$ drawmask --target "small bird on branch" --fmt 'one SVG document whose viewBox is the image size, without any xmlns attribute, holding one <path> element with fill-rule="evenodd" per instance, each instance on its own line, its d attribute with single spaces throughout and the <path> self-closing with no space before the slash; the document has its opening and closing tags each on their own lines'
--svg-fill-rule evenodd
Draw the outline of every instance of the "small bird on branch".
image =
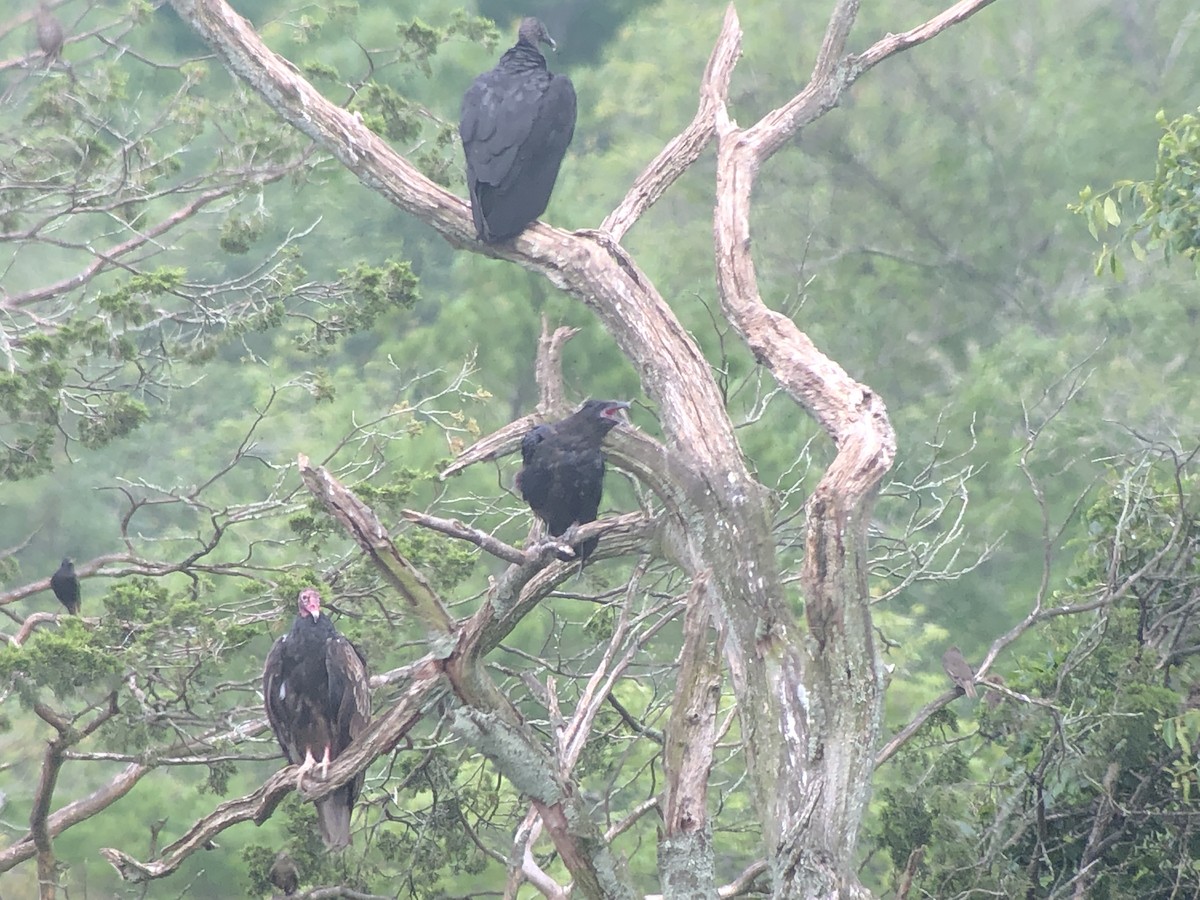
<svg viewBox="0 0 1200 900">
<path fill-rule="evenodd" d="M 962 690 L 968 698 L 975 698 L 977 694 L 974 682 L 974 670 L 966 661 L 961 652 L 955 645 L 946 650 L 942 658 L 943 667 L 946 673 L 958 688 Z"/>
<path fill-rule="evenodd" d="M 58 570 L 51 576 L 50 585 L 53 592 L 70 614 L 78 616 L 80 612 L 80 584 L 75 572 L 73 561 L 69 558 L 64 558 Z"/>
<path fill-rule="evenodd" d="M 44 56 L 46 67 L 61 58 L 61 53 L 64 43 L 64 30 L 62 24 L 43 0 L 40 0 L 35 15 L 37 43 Z"/>
</svg>

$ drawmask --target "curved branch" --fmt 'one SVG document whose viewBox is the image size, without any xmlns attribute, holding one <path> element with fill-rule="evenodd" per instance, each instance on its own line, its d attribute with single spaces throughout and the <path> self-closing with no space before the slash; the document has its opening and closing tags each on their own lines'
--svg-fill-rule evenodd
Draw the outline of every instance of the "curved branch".
<svg viewBox="0 0 1200 900">
<path fill-rule="evenodd" d="M 477 242 L 467 203 L 430 181 L 353 114 L 329 102 L 300 75 L 295 67 L 266 47 L 250 25 L 223 0 L 169 0 L 179 16 L 208 43 L 227 68 L 254 89 L 274 111 L 340 161 L 364 183 L 398 207 L 420 218 L 457 246 L 515 262 L 542 275 L 596 312 L 641 375 L 647 392 L 658 402 L 665 429 L 674 441 L 723 473 L 732 466 L 739 481 L 749 482 L 735 438 L 710 369 L 700 349 L 634 261 L 604 232 L 570 234 L 536 222 L 508 244 L 492 246 Z"/>
<path fill-rule="evenodd" d="M 600 229 L 609 232 L 617 243 L 635 223 L 698 158 L 714 136 L 715 97 L 727 94 L 733 70 L 741 54 L 741 34 L 732 2 L 727 9 L 721 30 L 702 76 L 698 108 L 692 121 L 683 132 L 670 141 L 638 177 L 621 202 L 602 222 Z"/>
<path fill-rule="evenodd" d="M 744 140 L 752 149 L 758 166 L 781 148 L 801 129 L 840 104 L 842 94 L 863 74 L 884 60 L 928 40 L 991 4 L 995 0 L 962 0 L 942 13 L 901 34 L 888 34 L 860 55 L 843 56 L 846 41 L 857 14 L 860 0 L 840 0 L 830 18 L 820 53 L 809 84 L 787 103 L 767 114 L 744 133 Z"/>
<path fill-rule="evenodd" d="M 562 356 L 566 343 L 576 335 L 580 329 L 571 327 L 560 326 L 550 333 L 548 319 L 543 315 L 541 333 L 539 337 L 535 374 L 535 378 L 540 390 L 539 410 L 545 415 L 550 415 L 567 407 L 568 403 L 566 399 L 562 373 Z"/>
<path fill-rule="evenodd" d="M 407 602 L 410 610 L 428 632 L 432 643 L 449 654 L 455 621 L 431 587 L 423 573 L 400 554 L 387 531 L 371 509 L 346 488 L 324 468 L 311 466 L 308 457 L 300 454 L 297 464 L 300 475 L 306 486 L 375 562 L 379 570 Z"/>
<path fill-rule="evenodd" d="M 781 632 L 779 669 L 760 686 L 783 720 L 782 732 L 799 736 L 795 741 L 776 741 L 764 767 L 751 767 L 760 807 L 777 811 L 764 819 L 769 845 L 782 856 L 775 891 L 813 895 L 861 893 L 851 870 L 828 862 L 852 857 L 866 804 L 882 714 L 880 667 L 873 639 L 867 583 L 867 528 L 875 492 L 896 456 L 896 438 L 882 399 L 821 352 L 793 320 L 770 309 L 760 295 L 751 248 L 751 194 L 759 167 L 803 126 L 838 104 L 843 91 L 870 66 L 912 44 L 893 39 L 854 66 L 840 61 L 858 10 L 858 0 L 841 0 L 831 14 L 810 84 L 792 100 L 742 132 L 729 114 L 725 92 L 712 87 L 718 143 L 717 198 L 714 223 L 717 276 L 722 311 L 744 342 L 788 394 L 811 414 L 837 448 L 837 455 L 807 503 L 806 552 L 801 575 L 807 621 L 816 653 L 802 657 Z M 958 4 L 953 15 L 943 14 L 918 30 L 924 40 L 991 2 L 975 0 Z M 775 753 L 779 753 L 782 772 L 774 771 Z"/>
</svg>

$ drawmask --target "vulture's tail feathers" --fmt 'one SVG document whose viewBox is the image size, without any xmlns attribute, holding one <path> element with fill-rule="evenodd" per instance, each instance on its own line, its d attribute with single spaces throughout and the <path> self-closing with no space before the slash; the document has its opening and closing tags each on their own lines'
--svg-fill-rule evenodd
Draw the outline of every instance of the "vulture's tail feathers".
<svg viewBox="0 0 1200 900">
<path fill-rule="evenodd" d="M 351 806 L 347 801 L 341 790 L 315 802 L 321 835 L 327 849 L 337 851 L 349 846 L 351 842 Z"/>
</svg>

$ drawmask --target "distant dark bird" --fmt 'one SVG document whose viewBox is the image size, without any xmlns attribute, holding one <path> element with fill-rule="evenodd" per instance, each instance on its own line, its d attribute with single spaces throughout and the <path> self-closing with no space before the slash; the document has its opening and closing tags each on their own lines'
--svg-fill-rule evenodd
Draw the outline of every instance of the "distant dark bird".
<svg viewBox="0 0 1200 900">
<path fill-rule="evenodd" d="M 631 405 L 626 401 L 588 400 L 572 415 L 553 423 L 539 425 L 525 434 L 521 447 L 523 466 L 517 476 L 516 485 L 533 512 L 546 523 L 550 535 L 559 537 L 574 525 L 596 520 L 601 499 L 605 465 L 601 445 L 605 436 L 618 422 L 620 413 Z M 576 547 L 578 559 L 586 560 L 595 549 L 599 539 L 593 536 Z"/>
<path fill-rule="evenodd" d="M 64 558 L 59 568 L 50 578 L 50 585 L 53 592 L 71 615 L 80 615 L 80 585 L 75 572 L 73 561 L 69 558 Z"/>
<path fill-rule="evenodd" d="M 549 73 L 538 43 L 556 47 L 540 20 L 525 17 L 520 23 L 517 43 L 503 55 L 495 67 L 477 77 L 462 99 L 459 129 L 466 159 L 467 181 L 477 238 L 491 244 L 514 237 L 545 211 L 566 150 L 572 138 L 576 119 L 576 95 L 568 77 Z"/>
<path fill-rule="evenodd" d="M 268 880 L 286 896 L 291 896 L 295 894 L 299 885 L 299 874 L 295 863 L 286 851 L 279 851 L 268 873 Z"/>
<path fill-rule="evenodd" d="M 64 40 L 64 30 L 59 20 L 44 2 L 39 2 L 35 16 L 37 43 L 45 58 L 47 65 L 60 58 Z"/>
<path fill-rule="evenodd" d="M 974 682 L 974 671 L 964 658 L 958 647 L 952 646 L 943 653 L 942 662 L 944 670 L 957 687 L 961 689 L 969 698 L 975 698 L 977 694 Z"/>
<path fill-rule="evenodd" d="M 351 642 L 337 632 L 330 620 L 320 610 L 320 595 L 314 588 L 301 590 L 298 600 L 299 612 L 289 632 L 275 642 L 264 665 L 263 694 L 267 717 L 289 764 L 301 764 L 298 787 L 309 770 L 319 764 L 324 776 L 329 766 L 367 726 L 370 712 L 369 685 L 364 659 Z M 328 849 L 340 849 L 350 844 L 350 819 L 353 806 L 363 785 L 364 772 L 316 804 L 322 837 Z"/>
</svg>

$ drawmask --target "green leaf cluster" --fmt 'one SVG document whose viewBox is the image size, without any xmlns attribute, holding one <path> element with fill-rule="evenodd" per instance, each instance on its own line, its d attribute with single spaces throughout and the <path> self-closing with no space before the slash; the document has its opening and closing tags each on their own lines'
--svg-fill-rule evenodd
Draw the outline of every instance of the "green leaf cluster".
<svg viewBox="0 0 1200 900">
<path fill-rule="evenodd" d="M 1110 188 L 1097 194 L 1089 185 L 1081 190 L 1078 203 L 1071 206 L 1071 210 L 1084 217 L 1093 238 L 1099 240 L 1111 229 L 1117 231 L 1116 243 L 1110 246 L 1106 240 L 1096 260 L 1096 274 L 1107 270 L 1119 278 L 1124 274 L 1118 251 L 1125 245 L 1138 262 L 1145 261 L 1149 252 L 1160 252 L 1168 264 L 1175 255 L 1191 260 L 1200 274 L 1200 115 L 1187 113 L 1170 120 L 1162 109 L 1154 117 L 1163 132 L 1159 140 L 1154 178 L 1145 181 L 1119 180 Z"/>
<path fill-rule="evenodd" d="M 81 622 L 72 618 L 57 629 L 37 629 L 21 647 L 6 645 L 0 648 L 0 680 L 7 681 L 15 676 L 21 676 L 15 681 L 23 701 L 31 705 L 37 695 L 37 689 L 44 687 L 61 700 L 71 699 L 82 693 L 92 695 L 97 688 L 102 691 L 111 687 L 123 668 L 119 655 L 115 653 L 102 635 L 85 628 Z"/>
</svg>

